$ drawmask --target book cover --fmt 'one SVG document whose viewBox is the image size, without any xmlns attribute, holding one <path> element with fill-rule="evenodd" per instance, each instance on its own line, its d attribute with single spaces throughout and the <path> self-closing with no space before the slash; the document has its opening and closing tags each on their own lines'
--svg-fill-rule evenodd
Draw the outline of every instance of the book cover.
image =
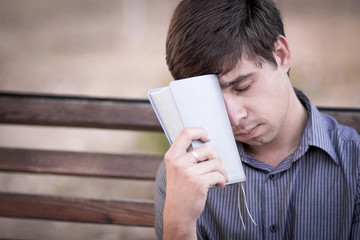
<svg viewBox="0 0 360 240">
<path fill-rule="evenodd" d="M 205 144 L 209 145 L 215 151 L 222 161 L 225 169 L 231 180 L 226 184 L 231 184 L 246 181 L 246 179 L 229 119 L 220 86 L 216 75 L 210 74 L 173 81 L 166 87 L 150 90 L 148 94 L 151 104 L 168 139 L 171 144 L 183 128 L 194 127 L 200 127 L 206 130 L 212 141 Z M 204 144 L 201 141 L 192 141 L 192 147 L 196 148 Z"/>
</svg>

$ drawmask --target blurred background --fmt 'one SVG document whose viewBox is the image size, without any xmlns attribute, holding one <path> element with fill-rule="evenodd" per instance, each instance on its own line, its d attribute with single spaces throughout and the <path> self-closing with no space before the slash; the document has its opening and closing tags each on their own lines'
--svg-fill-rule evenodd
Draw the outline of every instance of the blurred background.
<svg viewBox="0 0 360 240">
<path fill-rule="evenodd" d="M 168 26 L 172 13 L 179 1 L 175 0 L 50 0 L 0 0 L 0 91 L 10 91 L 124 98 L 145 98 L 149 89 L 167 85 L 172 79 L 165 62 L 165 40 Z M 304 90 L 317 106 L 360 107 L 360 2 L 356 0 L 275 0 L 282 13 L 286 35 L 289 40 L 293 58 L 293 65 L 290 76 L 294 85 Z M 114 153 L 130 153 L 139 152 L 155 154 L 164 154 L 164 145 L 157 145 L 153 138 L 162 140 L 162 134 L 151 135 L 145 132 L 132 133 L 125 131 L 95 130 L 63 128 L 0 125 L 0 146 L 62 150 Z M 0 173 L 0 191 L 8 191 L 74 195 L 111 198 L 132 198 L 153 199 L 153 182 L 126 181 L 69 177 L 56 177 Z M 153 229 L 89 224 L 17 220 L 6 218 L 0 218 L 0 231 L 3 236 L 36 239 L 154 239 Z"/>
</svg>

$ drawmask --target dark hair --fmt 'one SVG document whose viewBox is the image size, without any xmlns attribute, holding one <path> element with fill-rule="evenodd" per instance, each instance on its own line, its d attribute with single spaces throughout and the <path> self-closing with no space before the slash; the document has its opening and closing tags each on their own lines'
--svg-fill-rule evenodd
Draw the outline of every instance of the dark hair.
<svg viewBox="0 0 360 240">
<path fill-rule="evenodd" d="M 166 60 L 170 71 L 173 77 L 177 79 L 212 73 L 217 74 L 224 74 L 232 70 L 241 58 L 246 58 L 254 62 L 260 66 L 267 61 L 278 67 L 273 55 L 275 41 L 281 35 L 285 36 L 280 13 L 273 2 L 269 0 L 184 0 L 178 5 L 172 17 L 166 42 Z"/>
</svg>

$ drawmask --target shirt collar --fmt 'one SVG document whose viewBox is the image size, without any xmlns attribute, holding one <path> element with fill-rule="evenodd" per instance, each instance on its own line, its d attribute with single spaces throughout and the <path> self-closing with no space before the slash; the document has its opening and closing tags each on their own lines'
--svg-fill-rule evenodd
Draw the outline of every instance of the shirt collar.
<svg viewBox="0 0 360 240">
<path fill-rule="evenodd" d="M 327 122 L 326 121 L 315 105 L 314 105 L 306 94 L 300 90 L 296 88 L 294 88 L 297 96 L 302 103 L 305 107 L 309 115 L 309 119 L 305 129 L 300 143 L 299 148 L 306 151 L 311 146 L 319 148 L 326 152 L 332 159 L 338 165 L 338 158 L 331 140 Z"/>
</svg>

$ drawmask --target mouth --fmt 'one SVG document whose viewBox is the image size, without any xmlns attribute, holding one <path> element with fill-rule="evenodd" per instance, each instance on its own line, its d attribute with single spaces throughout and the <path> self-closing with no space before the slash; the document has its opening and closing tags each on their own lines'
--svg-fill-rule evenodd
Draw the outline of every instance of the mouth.
<svg viewBox="0 0 360 240">
<path fill-rule="evenodd" d="M 243 130 L 236 133 L 236 135 L 247 135 L 251 133 L 257 126 L 255 126 L 255 127 Z"/>
<path fill-rule="evenodd" d="M 234 131 L 234 134 L 236 138 L 244 139 L 248 139 L 253 138 L 256 134 L 257 130 L 260 125 L 261 124 L 257 125 L 253 127 L 239 130 L 240 131 Z"/>
</svg>

